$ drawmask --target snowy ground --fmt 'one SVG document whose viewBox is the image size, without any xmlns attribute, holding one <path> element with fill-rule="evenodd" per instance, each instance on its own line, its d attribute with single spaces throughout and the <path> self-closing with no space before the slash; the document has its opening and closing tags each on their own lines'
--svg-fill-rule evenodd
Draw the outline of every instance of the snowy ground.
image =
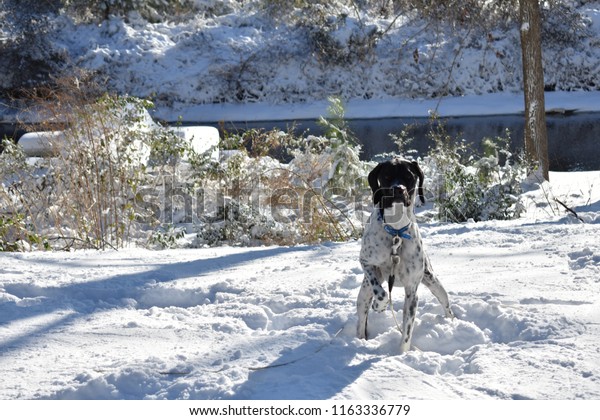
<svg viewBox="0 0 600 420">
<path fill-rule="evenodd" d="M 527 216 L 516 221 L 457 224 L 421 224 L 435 269 L 448 290 L 457 320 L 444 320 L 440 306 L 426 289 L 422 287 L 413 351 L 399 355 L 400 336 L 389 311 L 371 316 L 372 340 L 355 339 L 355 300 L 363 274 L 357 258 L 361 242 L 335 243 L 320 246 L 190 249 L 155 251 L 135 249 L 112 252 L 1 253 L 0 262 L 0 399 L 475 399 L 600 399 L 600 172 L 586 173 L 551 173 L 551 184 L 527 194 L 530 206 Z M 566 214 L 553 214 L 548 203 L 555 196 L 573 206 L 586 224 Z M 395 308 L 402 309 L 402 290 L 396 288 Z"/>
</svg>

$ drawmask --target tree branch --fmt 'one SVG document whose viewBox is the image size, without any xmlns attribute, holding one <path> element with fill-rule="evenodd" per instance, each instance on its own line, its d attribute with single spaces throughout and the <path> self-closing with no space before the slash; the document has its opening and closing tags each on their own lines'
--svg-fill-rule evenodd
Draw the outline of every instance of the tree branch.
<svg viewBox="0 0 600 420">
<path fill-rule="evenodd" d="M 583 219 L 572 209 L 569 207 L 564 203 L 557 198 L 555 198 L 555 201 L 563 207 L 565 208 L 565 210 L 575 216 L 577 219 L 583 223 L 585 223 Z"/>
</svg>

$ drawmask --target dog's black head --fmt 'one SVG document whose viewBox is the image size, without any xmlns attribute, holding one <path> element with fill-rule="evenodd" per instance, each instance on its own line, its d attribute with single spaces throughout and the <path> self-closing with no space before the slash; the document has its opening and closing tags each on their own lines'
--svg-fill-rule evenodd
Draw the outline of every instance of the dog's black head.
<svg viewBox="0 0 600 420">
<path fill-rule="evenodd" d="M 374 204 L 382 209 L 389 208 L 395 203 L 401 203 L 408 207 L 412 205 L 412 200 L 414 199 L 416 191 L 422 203 L 425 203 L 423 191 L 423 184 L 424 176 L 422 171 L 416 161 L 411 162 L 397 158 L 390 161 L 379 163 L 369 174 L 368 181 L 373 193 Z"/>
</svg>

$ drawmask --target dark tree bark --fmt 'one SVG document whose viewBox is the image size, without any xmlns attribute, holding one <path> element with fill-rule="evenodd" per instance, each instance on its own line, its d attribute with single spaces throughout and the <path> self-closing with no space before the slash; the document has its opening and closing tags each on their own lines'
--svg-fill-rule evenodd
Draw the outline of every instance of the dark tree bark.
<svg viewBox="0 0 600 420">
<path fill-rule="evenodd" d="M 544 77 L 542 63 L 541 28 L 541 19 L 540 8 L 538 0 L 519 0 L 520 21 L 521 25 L 520 32 L 522 55 L 525 110 L 525 149 L 528 156 L 539 164 L 539 174 L 545 179 L 549 179 L 548 171 L 549 167 L 547 133 L 545 113 L 544 84 Z"/>
</svg>

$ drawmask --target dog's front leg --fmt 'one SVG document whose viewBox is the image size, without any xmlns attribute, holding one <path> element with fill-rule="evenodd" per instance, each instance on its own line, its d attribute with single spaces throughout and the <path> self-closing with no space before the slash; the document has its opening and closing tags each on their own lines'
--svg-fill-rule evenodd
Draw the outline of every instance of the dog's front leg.
<svg viewBox="0 0 600 420">
<path fill-rule="evenodd" d="M 400 348 L 400 352 L 403 353 L 407 352 L 410 348 L 418 302 L 417 292 L 418 284 L 405 285 L 405 299 L 403 313 L 402 342 Z"/>
<path fill-rule="evenodd" d="M 373 293 L 371 285 L 366 275 L 365 275 L 358 295 L 357 302 L 357 310 L 358 320 L 357 331 L 357 335 L 359 339 L 367 339 L 367 330 L 368 314 L 373 297 Z"/>
<path fill-rule="evenodd" d="M 365 274 L 357 300 L 357 313 L 358 317 L 357 336 L 363 339 L 367 339 L 367 325 L 369 308 L 372 304 L 373 309 L 380 312 L 386 309 L 388 304 L 388 298 L 387 293 L 380 284 L 381 271 L 378 267 L 371 265 L 363 264 L 364 275 Z"/>
<path fill-rule="evenodd" d="M 387 291 L 382 286 L 383 281 L 389 277 L 389 271 L 387 267 L 369 266 L 365 266 L 365 280 L 367 277 L 371 287 L 373 296 L 372 307 L 376 312 L 382 312 L 386 310 L 389 304 L 389 297 Z"/>
</svg>

